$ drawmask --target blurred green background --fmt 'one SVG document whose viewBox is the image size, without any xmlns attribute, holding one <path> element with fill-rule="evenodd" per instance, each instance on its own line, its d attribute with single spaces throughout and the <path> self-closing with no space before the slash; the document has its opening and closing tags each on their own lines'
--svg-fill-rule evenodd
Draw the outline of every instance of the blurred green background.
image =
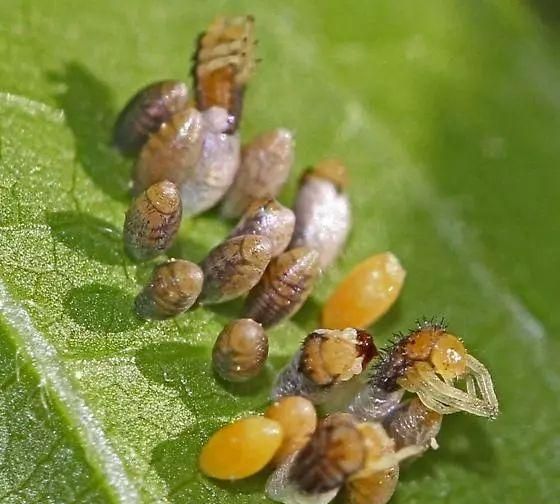
<svg viewBox="0 0 560 504">
<path fill-rule="evenodd" d="M 274 375 L 289 358 L 306 332 L 316 327 L 320 305 L 351 266 L 374 252 L 393 250 L 409 272 L 401 300 L 373 330 L 380 342 L 424 316 L 445 315 L 451 327 L 493 374 L 503 414 L 494 422 L 459 414 L 445 419 L 439 448 L 404 470 L 394 503 L 555 503 L 560 489 L 559 312 L 560 114 L 559 9 L 554 1 L 359 1 L 205 2 L 4 0 L 0 5 L 0 455 L 0 501 L 5 502 L 109 502 L 242 503 L 265 502 L 262 476 L 234 485 L 206 480 L 196 469 L 197 454 L 210 433 L 231 419 L 263 408 Z M 132 264 L 122 253 L 121 236 L 130 165 L 107 146 L 111 127 L 118 109 L 140 86 L 164 78 L 187 78 L 195 37 L 217 14 L 254 14 L 262 61 L 247 93 L 242 138 L 279 125 L 296 131 L 297 165 L 281 200 L 290 204 L 300 170 L 326 156 L 338 156 L 350 166 L 355 224 L 346 252 L 295 319 L 271 331 L 271 359 L 265 376 L 243 388 L 217 382 L 209 367 L 210 349 L 223 324 L 238 313 L 239 303 L 191 312 L 167 323 L 140 323 L 131 311 L 132 300 L 150 268 Z M 198 260 L 225 236 L 230 225 L 211 213 L 185 223 L 172 255 Z"/>
</svg>

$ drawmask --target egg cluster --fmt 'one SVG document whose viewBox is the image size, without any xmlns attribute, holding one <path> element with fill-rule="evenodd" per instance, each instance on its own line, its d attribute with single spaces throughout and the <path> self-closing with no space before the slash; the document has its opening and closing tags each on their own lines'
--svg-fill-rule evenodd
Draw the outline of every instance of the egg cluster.
<svg viewBox="0 0 560 504">
<path fill-rule="evenodd" d="M 249 381 L 261 372 L 269 355 L 266 329 L 294 315 L 308 299 L 317 280 L 341 252 L 351 227 L 351 209 L 347 193 L 347 170 L 339 160 L 322 160 L 303 174 L 292 210 L 275 200 L 286 181 L 294 161 L 294 140 L 291 131 L 281 128 L 261 134 L 241 147 L 239 133 L 245 89 L 256 67 L 254 21 L 251 16 L 216 19 L 200 37 L 194 59 L 194 96 L 183 81 L 161 81 L 141 89 L 127 104 L 115 122 L 113 143 L 124 155 L 135 156 L 132 191 L 135 197 L 124 219 L 125 250 L 136 261 L 147 261 L 166 253 L 175 239 L 183 216 L 195 216 L 219 204 L 222 217 L 240 219 L 226 239 L 209 252 L 199 265 L 177 257 L 155 265 L 151 278 L 135 299 L 136 314 L 145 319 L 168 319 L 199 305 L 217 304 L 245 296 L 241 317 L 227 324 L 217 338 L 212 354 L 212 366 L 222 379 L 233 382 Z M 330 502 L 340 491 L 348 502 L 356 504 L 383 504 L 391 498 L 398 482 L 400 462 L 435 447 L 443 415 L 461 411 L 494 419 L 499 410 L 489 372 L 442 323 L 424 320 L 381 352 L 365 329 L 383 315 L 397 299 L 406 275 L 396 256 L 388 252 L 373 255 L 357 265 L 335 290 L 322 308 L 322 327 L 309 334 L 286 367 L 279 373 L 271 393 L 272 403 L 262 416 L 245 417 L 217 431 L 202 449 L 199 468 L 209 477 L 230 480 L 244 479 L 266 468 L 271 471 L 265 492 L 272 499 L 286 504 Z"/>
</svg>

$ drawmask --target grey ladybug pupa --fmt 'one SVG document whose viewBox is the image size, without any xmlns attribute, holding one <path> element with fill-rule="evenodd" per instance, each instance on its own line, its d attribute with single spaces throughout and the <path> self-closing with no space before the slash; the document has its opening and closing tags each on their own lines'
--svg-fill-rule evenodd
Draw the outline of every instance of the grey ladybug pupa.
<svg viewBox="0 0 560 504">
<path fill-rule="evenodd" d="M 137 260 L 146 260 L 151 259 L 165 252 L 172 244 L 179 229 L 182 213 L 182 207 L 180 195 L 176 185 L 169 181 L 165 180 L 152 185 L 134 200 L 126 214 L 123 233 L 125 249 L 130 256 Z"/>
<path fill-rule="evenodd" d="M 184 82 L 173 80 L 167 80 L 153 83 L 143 88 L 134 95 L 125 106 L 117 118 L 113 132 L 113 143 L 124 155 L 133 155 L 138 153 L 150 135 L 158 131 L 161 125 L 170 120 L 174 114 L 186 108 L 189 96 L 188 89 Z"/>
<path fill-rule="evenodd" d="M 202 113 L 203 129 L 202 151 L 200 157 L 192 169 L 187 170 L 181 184 L 181 190 L 183 205 L 183 212 L 185 216 L 196 215 L 209 209 L 214 206 L 221 200 L 232 184 L 240 164 L 240 140 L 238 134 L 226 134 L 231 122 L 226 110 L 219 107 L 212 107 Z"/>
<path fill-rule="evenodd" d="M 270 198 L 262 198 L 252 202 L 246 210 L 238 223 L 230 234 L 230 237 L 248 234 L 255 234 L 265 236 L 269 238 L 272 244 L 272 254 L 274 258 L 279 255 L 285 250 L 289 243 L 293 233 L 295 222 L 295 217 L 292 211 L 274 199 Z"/>
<path fill-rule="evenodd" d="M 141 318 L 161 320 L 173 317 L 189 309 L 196 301 L 201 291 L 203 283 L 203 273 L 199 266 L 187 260 L 173 259 L 155 267 L 150 280 L 137 297 L 135 301 L 136 312 Z"/>
<path fill-rule="evenodd" d="M 303 175 L 297 195 L 294 210 L 296 217 L 296 222 L 291 247 L 306 246 L 319 252 L 319 261 L 322 269 L 330 265 L 336 258 L 340 252 L 347 238 L 351 224 L 351 212 L 349 200 L 345 190 L 347 183 L 347 175 L 345 166 L 337 160 L 324 160 Z"/>
<path fill-rule="evenodd" d="M 253 200 L 266 197 L 276 197 L 279 193 L 287 179 L 293 163 L 295 145 L 292 133 L 288 130 L 282 128 L 266 132 L 256 137 L 248 144 L 243 146 L 241 156 L 241 164 L 239 170 L 232 186 L 226 195 L 221 209 L 223 217 L 230 218 L 239 217 Z"/>
</svg>

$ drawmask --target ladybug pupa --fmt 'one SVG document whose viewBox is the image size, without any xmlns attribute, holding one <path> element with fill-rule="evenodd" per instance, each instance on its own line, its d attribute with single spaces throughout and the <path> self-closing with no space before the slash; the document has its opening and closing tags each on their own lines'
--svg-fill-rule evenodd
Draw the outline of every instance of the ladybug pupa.
<svg viewBox="0 0 560 504">
<path fill-rule="evenodd" d="M 401 461 L 418 453 L 417 446 L 395 451 L 393 443 L 380 424 L 359 422 L 350 415 L 337 413 L 328 416 L 320 422 L 307 444 L 274 472 L 268 480 L 266 490 L 269 497 L 273 500 L 288 504 L 295 502 L 330 502 L 344 485 L 359 486 L 362 491 L 368 487 L 369 479 L 379 472 L 397 468 Z M 397 481 L 387 481 L 388 488 L 370 488 L 370 496 L 376 497 L 375 492 L 391 496 Z M 350 501 L 362 504 L 367 500 L 354 500 Z M 346 488 L 355 494 L 354 488 Z M 384 502 L 380 499 L 371 502 Z"/>
<path fill-rule="evenodd" d="M 301 179 L 294 207 L 296 218 L 296 223 L 291 247 L 307 246 L 318 251 L 321 268 L 324 269 L 332 263 L 339 254 L 348 236 L 351 225 L 351 212 L 349 200 L 346 192 L 347 178 L 346 167 L 338 161 L 329 159 L 319 163 L 312 169 L 305 172 Z"/>
<path fill-rule="evenodd" d="M 265 327 L 270 327 L 295 314 L 301 307 L 310 295 L 315 282 L 319 274 L 318 253 L 305 247 L 289 250 L 272 259 L 257 285 L 250 291 L 245 304 L 245 316 L 254 319 Z"/>
<path fill-rule="evenodd" d="M 215 206 L 222 198 L 232 184 L 240 163 L 240 142 L 238 134 L 226 134 L 230 121 L 226 110 L 219 107 L 212 107 L 202 112 L 203 131 L 201 156 L 193 167 L 186 170 L 180 186 L 183 204 L 183 215 L 188 216 L 197 215 Z"/>
<path fill-rule="evenodd" d="M 129 101 L 119 115 L 116 121 L 113 132 L 113 143 L 123 154 L 130 155 L 137 154 L 152 133 L 157 132 L 162 124 L 170 120 L 173 115 L 186 108 L 189 96 L 186 84 L 180 81 L 172 80 L 166 80 L 153 83 L 138 91 Z"/>
<path fill-rule="evenodd" d="M 138 194 L 154 183 L 164 180 L 168 180 L 180 187 L 189 173 L 198 161 L 201 155 L 204 135 L 204 125 L 201 113 L 197 110 L 191 107 L 173 114 L 168 121 L 164 122 L 156 132 L 150 135 L 140 151 L 134 168 L 132 193 Z"/>
<path fill-rule="evenodd" d="M 276 198 L 287 179 L 293 164 L 295 144 L 292 133 L 288 130 L 280 128 L 259 135 L 250 142 L 242 147 L 240 168 L 232 186 L 226 195 L 221 208 L 222 215 L 227 218 L 239 217 L 255 199 L 264 198 Z"/>
<path fill-rule="evenodd" d="M 166 180 L 154 184 L 138 196 L 132 203 L 126 214 L 123 233 L 125 248 L 128 254 L 136 260 L 146 260 L 151 259 L 165 252 L 173 243 L 180 225 L 182 213 L 181 197 L 175 184 Z"/>
<path fill-rule="evenodd" d="M 230 237 L 248 234 L 253 234 L 265 236 L 270 239 L 272 246 L 272 253 L 273 257 L 280 255 L 287 247 L 291 239 L 295 223 L 295 217 L 292 211 L 288 208 L 280 204 L 277 200 L 269 198 L 262 198 L 254 201 L 249 205 L 239 222 L 230 234 Z"/>
<path fill-rule="evenodd" d="M 259 281 L 271 259 L 271 253 L 272 247 L 269 239 L 259 235 L 244 235 L 225 240 L 211 251 L 201 264 L 205 279 L 200 299 L 200 304 L 213 304 L 225 302 L 243 295 L 250 291 Z M 250 318 L 260 323 L 261 321 L 249 316 L 244 318 Z"/>
<path fill-rule="evenodd" d="M 243 382 L 255 377 L 262 371 L 268 356 L 268 338 L 261 325 L 250 319 L 240 319 L 229 322 L 219 335 L 214 345 L 212 353 L 212 360 L 213 366 L 218 375 L 226 381 L 237 382 Z"/>
<path fill-rule="evenodd" d="M 137 314 L 143 319 L 166 319 L 177 315 L 187 310 L 195 303 L 201 291 L 203 282 L 203 274 L 199 266 L 187 260 L 173 259 L 155 267 L 150 280 L 137 297 L 135 303 Z"/>
</svg>

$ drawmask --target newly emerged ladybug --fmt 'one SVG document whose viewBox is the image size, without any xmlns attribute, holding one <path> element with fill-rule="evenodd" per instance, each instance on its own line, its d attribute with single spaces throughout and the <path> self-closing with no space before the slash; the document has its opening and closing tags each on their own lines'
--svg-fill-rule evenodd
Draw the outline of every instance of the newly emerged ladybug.
<svg viewBox="0 0 560 504">
<path fill-rule="evenodd" d="M 202 472 L 208 476 L 213 478 L 232 481 L 245 478 L 257 473 L 268 464 L 282 443 L 282 427 L 280 423 L 274 420 L 260 416 L 254 416 L 238 420 L 222 428 L 212 435 L 203 448 L 199 458 L 199 466 Z"/>
<path fill-rule="evenodd" d="M 483 364 L 468 353 L 463 343 L 454 335 L 448 331 L 444 322 L 424 321 L 418 323 L 416 329 L 401 337 L 383 354 L 367 386 L 359 393 L 350 406 L 350 410 L 362 419 L 379 419 L 391 413 L 397 406 L 405 391 L 416 394 L 426 407 L 442 415 L 462 411 L 481 416 L 495 418 L 498 414 L 499 409 L 490 374 Z M 458 387 L 459 382 L 465 382 L 466 392 Z"/>
<path fill-rule="evenodd" d="M 300 396 L 285 396 L 276 401 L 265 411 L 264 416 L 277 421 L 282 425 L 283 431 L 283 439 L 282 444 L 276 453 L 273 460 L 274 465 L 278 465 L 284 462 L 292 455 L 297 452 L 306 444 L 316 428 L 317 424 L 317 414 L 314 406 L 312 402 L 305 398 Z"/>
<path fill-rule="evenodd" d="M 318 329 L 309 334 L 304 340 L 300 348 L 291 361 L 279 374 L 271 394 L 274 399 L 289 395 L 300 395 L 310 399 L 315 405 L 331 401 L 335 393 L 342 396 L 341 387 L 365 371 L 369 363 L 377 354 L 377 350 L 370 335 L 364 331 L 349 328 L 342 330 Z"/>
<path fill-rule="evenodd" d="M 393 304 L 397 299 L 404 282 L 406 273 L 396 256 L 389 252 L 371 256 L 355 266 L 336 288 L 325 304 L 322 311 L 322 323 L 323 327 L 336 328 L 353 327 L 366 328 L 382 316 Z"/>
</svg>

